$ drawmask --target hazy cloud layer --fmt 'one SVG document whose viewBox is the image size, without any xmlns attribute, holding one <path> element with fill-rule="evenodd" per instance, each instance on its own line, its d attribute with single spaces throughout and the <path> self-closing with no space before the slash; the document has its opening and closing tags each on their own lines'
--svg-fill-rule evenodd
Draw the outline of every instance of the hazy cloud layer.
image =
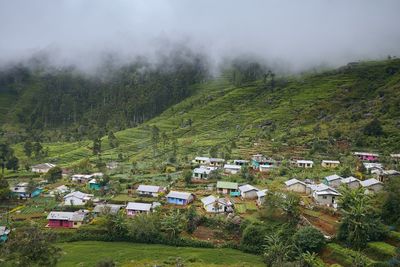
<svg viewBox="0 0 400 267">
<path fill-rule="evenodd" d="M 8 62 L 25 58 L 39 52 L 50 53 L 55 63 L 62 64 L 74 63 L 86 68 L 94 66 L 105 53 L 117 52 L 122 59 L 128 60 L 136 55 L 154 56 L 159 51 L 168 50 L 177 43 L 186 43 L 194 49 L 208 53 L 214 62 L 219 62 L 222 58 L 245 54 L 253 55 L 265 60 L 282 62 L 293 70 L 297 70 L 322 64 L 335 66 L 351 61 L 361 59 L 381 58 L 390 55 L 400 55 L 400 0 L 291 0 L 264 1 L 260 0 L 243 1 L 225 0 L 145 0 L 141 1 L 95 0 L 24 0 L 0 0 L 0 61 L 3 65 Z"/>
</svg>

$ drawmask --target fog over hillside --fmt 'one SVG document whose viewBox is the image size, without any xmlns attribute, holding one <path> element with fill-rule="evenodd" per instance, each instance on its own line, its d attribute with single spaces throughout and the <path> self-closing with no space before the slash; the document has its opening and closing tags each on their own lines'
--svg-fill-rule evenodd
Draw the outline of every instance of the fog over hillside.
<svg viewBox="0 0 400 267">
<path fill-rule="evenodd" d="M 107 54 L 115 54 L 120 61 L 128 61 L 139 55 L 157 59 L 157 55 L 173 49 L 177 45 L 185 45 L 196 51 L 207 54 L 215 67 L 225 58 L 246 55 L 285 66 L 288 70 L 297 71 L 321 65 L 334 67 L 354 60 L 382 58 L 392 55 L 400 55 L 400 0 L 353 0 L 323 1 L 317 0 L 295 1 L 286 0 L 272 1 L 233 1 L 229 0 L 215 1 L 210 0 L 200 1 L 157 0 L 151 1 L 109 1 L 103 0 L 81 1 L 59 1 L 43 0 L 25 1 L 19 0 L 9 1 L 1 0 L 0 5 L 0 64 L 5 65 L 43 53 L 48 54 L 52 63 L 64 65 L 75 64 L 86 70 L 92 70 Z"/>
</svg>

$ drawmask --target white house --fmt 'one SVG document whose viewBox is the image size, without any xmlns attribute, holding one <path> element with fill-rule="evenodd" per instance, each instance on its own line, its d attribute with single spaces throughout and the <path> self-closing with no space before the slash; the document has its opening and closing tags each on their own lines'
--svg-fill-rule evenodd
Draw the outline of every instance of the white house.
<svg viewBox="0 0 400 267">
<path fill-rule="evenodd" d="M 307 185 L 305 183 L 294 178 L 285 182 L 286 188 L 289 191 L 291 191 L 299 193 L 306 193 L 306 189 Z"/>
<path fill-rule="evenodd" d="M 267 194 L 268 190 L 269 189 L 265 189 L 263 190 L 257 191 L 257 204 L 260 206 L 264 203 L 266 194 Z"/>
<path fill-rule="evenodd" d="M 321 165 L 322 167 L 327 168 L 336 168 L 340 165 L 340 161 L 336 160 L 322 160 Z"/>
<path fill-rule="evenodd" d="M 340 186 L 341 184 L 341 180 L 344 178 L 336 174 L 334 174 L 329 176 L 328 176 L 324 178 L 324 183 L 327 185 L 335 188 Z"/>
<path fill-rule="evenodd" d="M 208 165 L 210 161 L 210 158 L 208 157 L 195 157 L 194 162 L 201 165 Z"/>
<path fill-rule="evenodd" d="M 41 164 L 38 164 L 31 167 L 31 171 L 35 173 L 46 173 L 52 168 L 56 166 L 56 165 L 49 163 L 45 163 Z"/>
<path fill-rule="evenodd" d="M 85 205 L 89 200 L 93 200 L 94 195 L 92 194 L 88 194 L 78 191 L 74 191 L 64 196 L 64 205 L 71 205 L 78 206 Z"/>
<path fill-rule="evenodd" d="M 241 165 L 231 164 L 225 164 L 224 167 L 224 172 L 228 174 L 235 174 L 240 173 L 241 169 Z"/>
<path fill-rule="evenodd" d="M 329 189 L 318 191 L 314 191 L 312 195 L 316 203 L 320 205 L 326 205 L 331 206 L 331 205 L 335 206 L 337 204 L 336 201 L 337 197 L 341 194 L 331 188 L 327 188 Z"/>
<path fill-rule="evenodd" d="M 382 190 L 384 186 L 383 187 L 383 183 L 374 178 L 372 178 L 370 179 L 359 182 L 361 183 L 359 184 L 367 190 L 365 192 L 368 194 L 372 193 L 376 193 Z"/>
<path fill-rule="evenodd" d="M 381 163 L 365 162 L 363 164 L 365 168 L 368 171 L 366 172 L 371 172 L 375 170 L 383 170 L 383 165 Z"/>
<path fill-rule="evenodd" d="M 349 188 L 354 189 L 358 188 L 359 186 L 360 188 L 360 180 L 354 177 L 350 176 L 351 177 L 343 178 L 341 181 L 342 184 L 346 184 Z"/>
<path fill-rule="evenodd" d="M 239 190 L 242 198 L 247 199 L 253 199 L 257 198 L 257 193 L 259 190 L 259 189 L 251 185 L 247 184 L 245 185 L 239 186 Z"/>
<path fill-rule="evenodd" d="M 57 194 L 62 194 L 62 195 L 67 193 L 71 191 L 70 190 L 69 187 L 65 185 L 60 185 L 62 186 L 59 186 L 52 191 L 51 192 L 52 195 Z"/>
<path fill-rule="evenodd" d="M 313 161 L 309 160 L 297 160 L 296 162 L 296 166 L 302 168 L 312 168 L 314 163 Z"/>
<path fill-rule="evenodd" d="M 232 204 L 230 201 L 223 198 L 218 198 L 212 195 L 200 199 L 203 204 L 203 207 L 207 212 L 212 213 L 221 213 L 225 212 L 232 211 Z"/>
<path fill-rule="evenodd" d="M 152 209 L 152 204 L 148 203 L 130 202 L 128 202 L 128 203 L 125 209 L 126 209 L 127 216 L 134 216 L 141 213 L 149 213 Z"/>
<path fill-rule="evenodd" d="M 210 158 L 209 161 L 209 165 L 212 166 L 222 168 L 225 162 L 225 159 L 219 158 Z"/>
<path fill-rule="evenodd" d="M 159 193 L 162 192 L 162 188 L 160 186 L 146 185 L 139 185 L 136 191 L 137 191 L 138 194 L 141 195 L 149 197 L 158 197 Z"/>
<path fill-rule="evenodd" d="M 195 168 L 192 173 L 192 178 L 195 179 L 208 179 L 212 171 L 216 170 L 217 168 L 218 167 L 214 167 L 200 166 L 199 168 Z"/>
<path fill-rule="evenodd" d="M 110 204 L 99 204 L 95 206 L 93 210 L 93 213 L 97 215 L 102 214 L 116 214 L 126 205 Z"/>
</svg>

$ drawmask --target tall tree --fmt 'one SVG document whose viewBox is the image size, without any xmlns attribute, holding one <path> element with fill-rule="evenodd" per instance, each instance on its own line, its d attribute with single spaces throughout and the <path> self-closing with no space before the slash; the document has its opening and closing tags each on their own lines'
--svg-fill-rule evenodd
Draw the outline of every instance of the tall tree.
<svg viewBox="0 0 400 267">
<path fill-rule="evenodd" d="M 30 158 L 32 154 L 33 150 L 33 146 L 32 142 L 28 140 L 28 142 L 27 140 L 24 144 L 24 152 L 27 157 Z"/>
<path fill-rule="evenodd" d="M 97 155 L 101 153 L 101 138 L 98 137 L 94 139 L 93 142 L 93 147 L 92 149 L 93 155 Z"/>
</svg>

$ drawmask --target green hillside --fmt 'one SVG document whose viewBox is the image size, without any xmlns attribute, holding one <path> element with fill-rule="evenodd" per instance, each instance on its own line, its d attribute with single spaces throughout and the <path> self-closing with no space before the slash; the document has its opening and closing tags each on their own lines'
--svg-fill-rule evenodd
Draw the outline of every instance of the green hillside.
<svg viewBox="0 0 400 267">
<path fill-rule="evenodd" d="M 354 63 L 338 69 L 321 73 L 289 77 L 278 77 L 272 82 L 270 78 L 258 80 L 241 86 L 233 86 L 229 75 L 224 75 L 206 83 L 196 85 L 195 94 L 166 110 L 162 114 L 139 126 L 121 131 L 115 134 L 121 144 L 116 148 L 110 148 L 106 136 L 102 140 L 102 158 L 116 160 L 119 153 L 126 160 L 146 160 L 156 162 L 164 161 L 176 157 L 183 160 L 194 155 L 209 154 L 211 147 L 214 154 L 226 157 L 245 157 L 252 153 L 261 152 L 278 157 L 337 157 L 355 149 L 387 153 L 400 151 L 400 59 L 386 61 Z M 65 166 L 70 165 L 86 157 L 98 158 L 92 155 L 91 140 L 73 143 L 50 143 L 43 145 L 49 148 L 49 160 Z M 151 141 L 153 125 L 160 130 L 158 141 Z M 22 157 L 22 145 L 17 145 L 18 156 Z"/>
</svg>

